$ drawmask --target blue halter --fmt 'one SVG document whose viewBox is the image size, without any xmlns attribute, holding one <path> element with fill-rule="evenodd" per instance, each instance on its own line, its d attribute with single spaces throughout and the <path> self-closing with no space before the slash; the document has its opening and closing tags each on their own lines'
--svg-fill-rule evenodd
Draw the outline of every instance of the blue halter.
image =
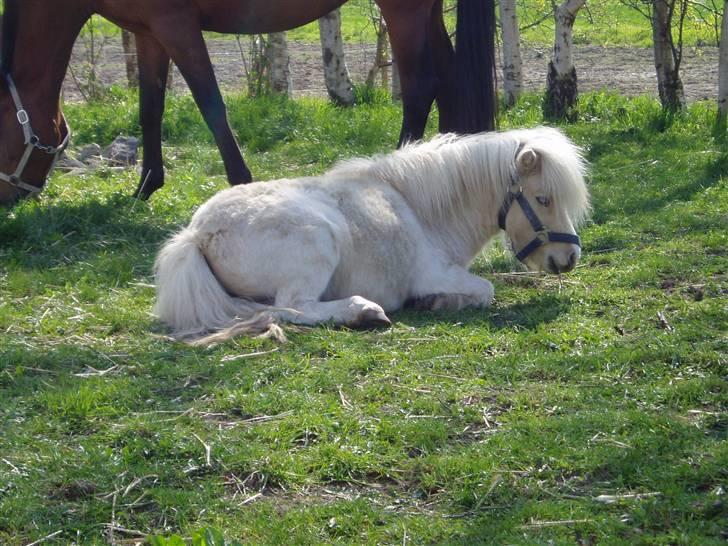
<svg viewBox="0 0 728 546">
<path fill-rule="evenodd" d="M 573 244 L 581 248 L 580 239 L 577 235 L 568 233 L 556 232 L 551 231 L 548 227 L 544 226 L 523 193 L 523 188 L 518 184 L 518 190 L 514 193 L 510 188 L 506 198 L 500 209 L 498 216 L 498 224 L 500 228 L 505 231 L 506 222 L 506 218 L 514 201 L 518 203 L 533 229 L 536 235 L 529 243 L 516 253 L 516 257 L 519 261 L 523 261 L 540 246 L 553 242 L 557 242 Z M 511 188 L 516 186 L 515 181 Z"/>
</svg>

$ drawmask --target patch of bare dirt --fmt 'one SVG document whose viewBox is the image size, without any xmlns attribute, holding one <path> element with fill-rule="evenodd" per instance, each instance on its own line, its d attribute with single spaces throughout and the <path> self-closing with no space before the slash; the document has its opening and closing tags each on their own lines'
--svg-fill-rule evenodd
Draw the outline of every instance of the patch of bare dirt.
<svg viewBox="0 0 728 546">
<path fill-rule="evenodd" d="M 581 92 L 602 89 L 612 90 L 628 96 L 657 95 L 657 84 L 651 48 L 624 48 L 593 46 L 577 46 L 574 55 Z M 716 47 L 685 48 L 682 73 L 686 95 L 689 101 L 716 99 L 718 82 L 718 51 Z M 327 96 L 322 71 L 321 49 L 318 44 L 289 42 L 294 96 Z M 210 39 L 208 45 L 221 89 L 228 91 L 245 89 L 245 68 L 237 42 L 229 39 Z M 524 83 L 527 90 L 536 91 L 544 88 L 550 51 L 546 49 L 523 49 Z M 114 42 L 105 47 L 99 65 L 100 79 L 106 85 L 125 83 L 125 66 L 121 45 Z M 347 63 L 354 82 L 363 82 L 374 60 L 375 49 L 373 44 L 358 43 L 346 45 Z M 69 73 L 64 85 L 65 101 L 77 101 L 83 98 Z M 175 91 L 188 92 L 183 79 L 176 70 L 173 77 Z M 83 44 L 77 44 L 72 62 L 79 74 Z"/>
</svg>

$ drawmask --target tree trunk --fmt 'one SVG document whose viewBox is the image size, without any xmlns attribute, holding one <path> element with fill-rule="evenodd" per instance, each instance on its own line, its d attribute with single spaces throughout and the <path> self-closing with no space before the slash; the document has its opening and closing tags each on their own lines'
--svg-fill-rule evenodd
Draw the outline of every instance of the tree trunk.
<svg viewBox="0 0 728 546">
<path fill-rule="evenodd" d="M 653 0 L 652 23 L 654 54 L 654 61 L 657 75 L 659 96 L 663 109 L 670 111 L 679 111 L 685 107 L 685 100 L 683 86 L 679 73 L 682 50 L 682 43 L 680 39 L 675 46 L 672 34 L 672 24 L 674 12 L 677 3 L 684 0 Z"/>
<path fill-rule="evenodd" d="M 366 84 L 369 87 L 375 87 L 377 75 L 381 72 L 382 78 L 382 87 L 386 88 L 389 87 L 388 70 L 388 37 L 386 24 L 381 15 L 376 19 L 372 19 L 377 31 L 377 38 L 375 58 L 372 66 L 367 75 Z"/>
<path fill-rule="evenodd" d="M 402 94 L 398 67 L 394 58 L 392 58 L 392 67 L 391 90 L 392 99 L 395 103 L 401 101 L 401 96 Z"/>
<path fill-rule="evenodd" d="M 516 0 L 499 0 L 502 32 L 504 95 L 505 104 L 509 107 L 515 104 L 522 91 L 523 85 L 522 62 L 520 50 L 520 34 L 516 10 Z"/>
<path fill-rule="evenodd" d="M 268 77 L 268 65 L 265 54 L 266 50 L 266 42 L 263 35 L 257 34 L 249 36 L 249 49 L 250 63 L 246 62 L 245 53 L 242 43 L 238 37 L 238 43 L 244 67 L 247 86 L 248 95 L 252 97 L 257 97 L 267 93 Z"/>
<path fill-rule="evenodd" d="M 266 49 L 266 55 L 269 68 L 269 79 L 271 92 L 275 94 L 283 94 L 290 97 L 292 91 L 292 82 L 290 72 L 290 58 L 288 50 L 286 37 L 284 32 L 268 33 L 268 43 Z"/>
<path fill-rule="evenodd" d="M 573 26 L 578 12 L 584 5 L 587 0 L 567 0 L 555 8 L 554 14 L 555 22 L 555 40 L 552 60 L 549 62 L 547 81 L 547 88 L 543 106 L 545 117 L 555 119 L 565 118 L 572 119 L 574 115 L 574 108 L 578 99 L 578 94 L 576 70 L 573 63 Z"/>
<path fill-rule="evenodd" d="M 325 80 L 328 93 L 332 101 L 343 106 L 353 105 L 355 99 L 352 82 L 345 61 L 341 31 L 341 20 L 340 11 L 338 8 L 318 20 L 322 50 Z"/>
<path fill-rule="evenodd" d="M 173 90 L 174 78 L 174 64 L 170 59 L 169 63 L 167 80 L 166 84 L 166 88 L 169 90 Z"/>
<path fill-rule="evenodd" d="M 134 35 L 130 32 L 122 29 L 122 44 L 125 60 L 127 80 L 129 88 L 137 88 L 139 84 L 138 66 Z"/>
<path fill-rule="evenodd" d="M 719 55 L 719 79 L 718 102 L 718 115 L 720 123 L 725 126 L 728 119 L 728 0 L 725 0 L 724 5 Z"/>
</svg>

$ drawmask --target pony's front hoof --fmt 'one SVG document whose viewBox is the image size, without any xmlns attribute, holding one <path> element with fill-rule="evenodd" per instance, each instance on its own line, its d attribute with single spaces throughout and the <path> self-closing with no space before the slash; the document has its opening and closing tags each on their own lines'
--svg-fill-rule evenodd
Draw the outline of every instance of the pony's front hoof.
<svg viewBox="0 0 728 546">
<path fill-rule="evenodd" d="M 349 327 L 356 329 L 369 329 L 386 328 L 391 327 L 392 324 L 390 320 L 386 315 L 382 309 L 369 308 L 371 309 L 366 309 L 360 312 L 355 321 L 349 324 Z"/>
</svg>

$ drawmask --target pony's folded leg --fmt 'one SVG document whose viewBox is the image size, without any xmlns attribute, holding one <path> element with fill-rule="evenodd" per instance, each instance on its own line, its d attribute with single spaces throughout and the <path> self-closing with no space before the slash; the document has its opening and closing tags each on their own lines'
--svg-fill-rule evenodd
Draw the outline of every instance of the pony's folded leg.
<svg viewBox="0 0 728 546">
<path fill-rule="evenodd" d="M 486 307 L 491 304 L 494 296 L 494 289 L 492 283 L 469 272 L 465 269 L 454 265 L 442 270 L 433 272 L 432 271 L 428 279 L 423 279 L 417 289 L 417 295 L 406 302 L 408 307 L 418 310 L 455 311 L 468 307 Z"/>
<path fill-rule="evenodd" d="M 438 294 L 432 294 L 410 299 L 405 304 L 405 308 L 417 311 L 427 310 L 436 311 L 455 311 L 470 307 L 476 308 L 489 306 L 491 299 L 480 295 L 475 295 L 448 293 L 440 293 Z"/>
<path fill-rule="evenodd" d="M 477 301 L 470 297 L 462 294 L 457 294 L 441 293 L 439 294 L 429 294 L 410 299 L 405 304 L 405 308 L 417 311 L 455 311 L 470 306 L 478 306 Z"/>
<path fill-rule="evenodd" d="M 313 325 L 328 322 L 353 328 L 369 328 L 390 326 L 391 322 L 381 306 L 360 296 L 352 296 L 344 299 L 328 301 L 301 301 L 285 302 L 281 307 L 288 307 L 292 311 L 281 311 L 278 315 L 279 320 L 301 325 Z M 276 305 L 283 304 L 276 299 Z"/>
</svg>

